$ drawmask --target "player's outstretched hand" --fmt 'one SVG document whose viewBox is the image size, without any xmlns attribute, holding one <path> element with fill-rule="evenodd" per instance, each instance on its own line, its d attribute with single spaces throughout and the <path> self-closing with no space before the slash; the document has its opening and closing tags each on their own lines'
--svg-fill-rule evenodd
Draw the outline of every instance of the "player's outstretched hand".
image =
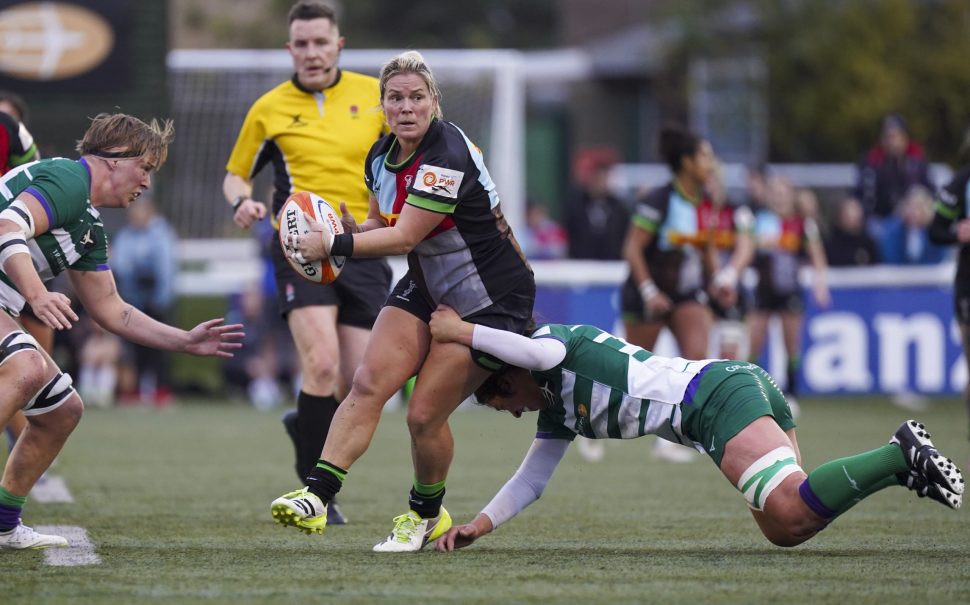
<svg viewBox="0 0 970 605">
<path fill-rule="evenodd" d="M 190 341 L 183 351 L 200 356 L 215 356 L 228 358 L 233 356 L 232 350 L 243 347 L 241 341 L 245 336 L 242 324 L 219 325 L 224 322 L 224 318 L 216 318 L 200 323 L 189 332 Z"/>
<path fill-rule="evenodd" d="M 478 528 L 473 524 L 469 523 L 464 525 L 454 526 L 451 528 L 435 542 L 435 547 L 438 552 L 450 552 L 456 549 L 464 548 L 477 540 L 480 536 Z"/>
<path fill-rule="evenodd" d="M 49 327 L 58 330 L 70 329 L 79 318 L 72 309 L 70 299 L 62 293 L 45 291 L 41 295 L 33 298 L 29 303 L 34 314 Z"/>
</svg>

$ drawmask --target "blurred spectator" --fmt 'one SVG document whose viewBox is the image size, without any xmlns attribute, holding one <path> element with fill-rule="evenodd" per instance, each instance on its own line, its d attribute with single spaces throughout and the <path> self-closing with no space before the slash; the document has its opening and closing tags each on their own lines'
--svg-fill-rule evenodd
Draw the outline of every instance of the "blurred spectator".
<svg viewBox="0 0 970 605">
<path fill-rule="evenodd" d="M 565 257 L 567 252 L 567 236 L 565 230 L 549 216 L 546 207 L 531 200 L 527 202 L 526 228 L 521 239 L 521 244 L 527 258 L 534 260 L 560 259 Z"/>
<path fill-rule="evenodd" d="M 870 235 L 881 240 L 883 221 L 893 214 L 907 191 L 914 185 L 922 185 L 932 191 L 934 187 L 929 177 L 929 167 L 923 148 L 911 138 L 905 121 L 897 114 L 891 114 L 883 118 L 880 141 L 869 150 L 859 166 L 856 195 L 862 204 L 867 217 Z"/>
<path fill-rule="evenodd" d="M 27 124 L 29 116 L 27 105 L 24 99 L 19 95 L 10 91 L 4 90 L 0 90 L 0 111 L 13 117 L 23 124 Z"/>
<path fill-rule="evenodd" d="M 616 152 L 609 148 L 591 148 L 579 152 L 574 161 L 573 172 L 575 186 L 568 196 L 565 211 L 565 223 L 568 239 L 569 259 L 617 260 L 622 258 L 623 244 L 629 223 L 629 211 L 623 202 L 608 189 L 608 177 L 611 169 L 617 162 Z"/>
<path fill-rule="evenodd" d="M 767 166 L 761 162 L 747 166 L 746 175 L 746 187 L 744 204 L 748 206 L 752 212 L 756 212 L 761 209 L 767 207 Z"/>
<path fill-rule="evenodd" d="M 709 141 L 677 125 L 666 125 L 658 133 L 658 150 L 670 171 L 670 181 L 639 199 L 624 244 L 624 256 L 630 272 L 621 289 L 620 300 L 626 338 L 632 344 L 652 351 L 662 328 L 667 327 L 675 339 L 682 358 L 701 359 L 707 356 L 713 319 L 705 277 L 705 264 L 709 274 L 716 271 L 710 261 L 712 247 L 708 245 L 708 226 L 702 222 L 706 194 L 703 188 L 716 169 L 716 159 Z M 683 448 L 671 449 L 662 438 L 655 441 L 654 456 L 667 461 L 686 462 L 691 459 Z M 718 280 L 732 292 L 736 288 L 736 277 Z"/>
<path fill-rule="evenodd" d="M 953 288 L 954 318 L 959 326 L 966 370 L 970 370 L 970 206 L 970 144 L 970 128 L 966 129 L 961 150 L 961 158 L 963 165 L 953 176 L 950 182 L 939 190 L 934 218 L 929 228 L 931 239 L 937 244 L 957 247 L 957 260 Z M 970 420 L 970 383 L 966 383 L 962 394 L 968 422 Z M 966 466 L 970 470 L 970 460 Z M 970 437 L 970 429 L 966 434 Z"/>
<path fill-rule="evenodd" d="M 246 331 L 242 349 L 233 357 L 223 361 L 223 374 L 228 385 L 245 393 L 249 401 L 259 409 L 270 409 L 280 404 L 284 397 L 278 381 L 279 368 L 276 344 L 270 325 L 264 293 L 260 284 L 252 284 L 239 294 L 232 296 L 226 318 L 227 322 L 244 323 Z"/>
<path fill-rule="evenodd" d="M 814 219 L 801 216 L 797 211 L 796 192 L 791 182 L 785 177 L 773 176 L 768 180 L 768 207 L 757 212 L 754 231 L 757 250 L 754 266 L 758 275 L 758 284 L 755 291 L 754 308 L 749 315 L 750 341 L 750 360 L 756 363 L 760 359 L 771 317 L 776 315 L 780 318 L 787 357 L 785 392 L 790 404 L 794 406 L 801 352 L 801 339 L 804 315 L 804 304 L 802 288 L 798 277 L 800 265 L 807 254 L 813 268 L 813 296 L 818 307 L 827 308 L 831 302 L 826 276 L 827 264 L 817 225 Z"/>
<path fill-rule="evenodd" d="M 752 234 L 755 219 L 751 210 L 747 205 L 732 205 L 728 199 L 721 167 L 718 163 L 704 185 L 707 196 L 701 207 L 702 224 L 707 234 L 708 253 L 714 253 L 707 257 L 708 288 L 711 308 L 714 314 L 713 340 L 715 345 L 715 356 L 728 359 L 741 359 L 746 356 L 748 335 L 745 320 L 747 309 L 745 297 L 741 291 L 740 275 L 751 262 L 754 252 L 754 242 Z"/>
<path fill-rule="evenodd" d="M 885 221 L 881 243 L 882 261 L 887 264 L 906 265 L 934 264 L 942 261 L 946 253 L 946 248 L 930 241 L 928 228 L 934 217 L 933 197 L 929 190 L 921 186 L 914 186 L 907 192 L 895 214 Z"/>
<path fill-rule="evenodd" d="M 75 326 L 75 329 L 81 328 L 87 335 L 79 351 L 78 390 L 86 405 L 98 407 L 109 407 L 115 403 L 118 371 L 123 345 L 120 337 L 107 331 L 89 317 L 85 312 L 81 317 L 82 326 Z"/>
<path fill-rule="evenodd" d="M 825 249 L 827 260 L 831 266 L 860 266 L 871 265 L 879 261 L 876 241 L 866 232 L 863 207 L 855 197 L 847 196 L 840 201 L 836 210 L 831 227 L 825 240 Z"/>
<path fill-rule="evenodd" d="M 138 309 L 160 322 L 168 323 L 174 300 L 174 280 L 177 269 L 176 249 L 177 238 L 173 229 L 165 218 L 157 214 L 150 195 L 146 194 L 131 205 L 127 213 L 128 223 L 120 229 L 113 239 L 112 267 L 121 297 Z M 126 364 L 121 379 L 121 396 L 125 400 L 135 397 L 143 401 L 152 401 L 157 405 L 165 405 L 171 400 L 170 359 L 167 352 L 130 343 L 126 345 L 125 360 L 135 366 Z"/>
</svg>

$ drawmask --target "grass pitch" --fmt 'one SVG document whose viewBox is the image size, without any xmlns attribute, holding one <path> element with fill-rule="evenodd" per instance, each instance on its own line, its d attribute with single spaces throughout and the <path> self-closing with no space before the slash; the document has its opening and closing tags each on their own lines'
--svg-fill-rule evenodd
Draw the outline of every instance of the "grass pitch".
<svg viewBox="0 0 970 605">
<path fill-rule="evenodd" d="M 273 524 L 268 510 L 271 499 L 299 485 L 292 468 L 292 451 L 276 413 L 264 413 L 238 405 L 195 401 L 164 411 L 118 409 L 89 411 L 53 470 L 65 479 L 76 500 L 73 504 L 27 503 L 25 522 L 35 525 L 77 525 L 86 529 L 102 561 L 98 566 L 50 567 L 42 552 L 0 553 L 0 599 L 4 604 L 117 603 L 577 603 L 964 603 L 970 600 L 970 521 L 966 510 L 954 511 L 900 489 L 885 490 L 853 509 L 816 538 L 794 550 L 774 547 L 761 537 L 741 497 L 705 457 L 683 466 L 660 463 L 650 456 L 651 438 L 608 444 L 605 462 L 590 465 L 570 450 L 541 499 L 513 521 L 470 548 L 454 553 L 375 554 L 369 548 L 391 529 L 391 517 L 405 511 L 411 475 L 408 439 L 402 411 L 385 414 L 370 450 L 354 467 L 340 496 L 352 525 L 329 528 L 322 538 Z M 518 421 L 487 409 L 456 413 L 452 425 L 457 447 L 445 504 L 458 523 L 470 519 L 515 470 L 533 436 L 535 415 Z M 881 399 L 805 401 L 798 435 L 807 470 L 826 460 L 884 444 L 900 422 L 911 416 Z M 968 458 L 965 411 L 956 401 L 940 401 L 914 416 L 926 422 L 941 450 L 962 464 Z"/>
</svg>

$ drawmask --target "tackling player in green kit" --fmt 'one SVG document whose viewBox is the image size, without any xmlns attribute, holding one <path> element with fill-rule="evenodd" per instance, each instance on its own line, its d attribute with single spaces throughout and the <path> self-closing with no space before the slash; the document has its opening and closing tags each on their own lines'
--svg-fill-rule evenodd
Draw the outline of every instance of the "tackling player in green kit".
<svg viewBox="0 0 970 605">
<path fill-rule="evenodd" d="M 710 456 L 728 480 L 741 491 L 766 539 L 779 546 L 794 546 L 808 540 L 860 500 L 884 488 L 902 485 L 955 509 L 961 505 L 965 481 L 954 463 L 937 452 L 924 425 L 912 420 L 903 423 L 885 446 L 826 463 L 807 474 L 803 469 L 790 410 L 784 397 L 765 370 L 748 362 L 660 357 L 590 325 L 542 325 L 528 336 L 464 322 L 452 309 L 439 305 L 429 324 L 436 342 L 455 342 L 491 354 L 510 365 L 492 375 L 476 392 L 476 398 L 485 405 L 520 416 L 525 411 L 539 411 L 536 439 L 516 473 L 470 523 L 453 527 L 435 543 L 439 552 L 464 547 L 509 520 L 539 497 L 574 437 L 628 439 L 650 434 L 700 450 Z"/>
<path fill-rule="evenodd" d="M 222 319 L 211 319 L 187 331 L 153 320 L 120 298 L 108 262 L 108 245 L 99 208 L 128 208 L 150 185 L 151 175 L 165 160 L 173 132 L 171 122 L 145 122 L 126 114 L 96 115 L 77 148 L 81 159 L 54 158 L 21 165 L 0 178 L 0 309 L 0 426 L 20 409 L 29 421 L 7 460 L 0 483 L 0 550 L 34 549 L 69 545 L 63 537 L 38 533 L 22 523 L 20 514 L 31 488 L 54 459 L 81 418 L 84 404 L 72 386 L 72 381 L 14 320 L 28 302 L 37 318 L 55 330 L 69 329 L 78 319 L 65 295 L 47 290 L 44 283 L 65 270 L 80 301 L 96 322 L 107 330 L 145 346 L 203 356 L 231 357 L 243 335 L 240 324 L 222 325 Z"/>
</svg>

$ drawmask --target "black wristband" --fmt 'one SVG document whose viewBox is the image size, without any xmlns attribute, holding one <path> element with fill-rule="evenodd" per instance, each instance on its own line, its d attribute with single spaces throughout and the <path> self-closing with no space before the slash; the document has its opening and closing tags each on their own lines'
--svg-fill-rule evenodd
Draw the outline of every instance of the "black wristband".
<svg viewBox="0 0 970 605">
<path fill-rule="evenodd" d="M 234 215 L 237 212 L 242 203 L 250 198 L 245 195 L 240 195 L 233 199 L 232 206 L 232 211 Z"/>
<path fill-rule="evenodd" d="M 352 233 L 343 233 L 335 236 L 329 252 L 329 256 L 352 257 L 354 246 L 354 238 Z"/>
</svg>

